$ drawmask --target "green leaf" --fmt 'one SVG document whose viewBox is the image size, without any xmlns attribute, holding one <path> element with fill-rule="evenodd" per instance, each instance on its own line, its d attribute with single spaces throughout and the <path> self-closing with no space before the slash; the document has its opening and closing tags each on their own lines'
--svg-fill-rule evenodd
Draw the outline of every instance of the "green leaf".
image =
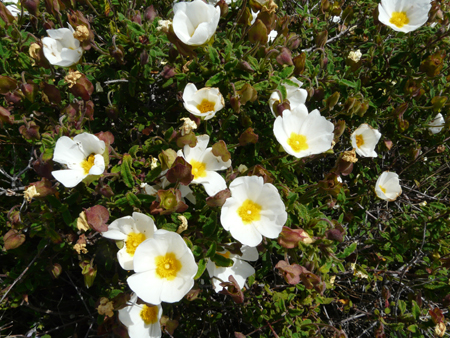
<svg viewBox="0 0 450 338">
<path fill-rule="evenodd" d="M 139 150 L 140 150 L 140 146 L 138 145 L 133 146 L 129 151 L 129 154 L 134 158 L 136 158 L 136 155 Z"/>
<path fill-rule="evenodd" d="M 357 243 L 355 242 L 348 247 L 344 249 L 344 251 L 338 254 L 337 257 L 342 259 L 347 257 L 356 250 L 357 246 Z"/>
<path fill-rule="evenodd" d="M 340 84 L 350 87 L 355 88 L 357 87 L 357 83 L 349 81 L 349 80 L 344 79 L 340 79 L 339 81 L 339 85 Z"/>
<path fill-rule="evenodd" d="M 295 66 L 287 66 L 289 67 L 285 67 L 279 74 L 280 77 L 285 79 L 292 75 L 292 74 L 294 70 Z"/>
<path fill-rule="evenodd" d="M 128 202 L 130 206 L 136 207 L 140 207 L 141 206 L 141 202 L 137 196 L 133 193 L 131 192 L 127 192 L 126 197 Z"/>
<path fill-rule="evenodd" d="M 227 78 L 226 74 L 222 72 L 219 72 L 211 77 L 205 84 L 205 87 L 211 87 L 226 80 Z"/>
<path fill-rule="evenodd" d="M 198 265 L 198 270 L 196 275 L 194 276 L 194 280 L 196 280 L 200 278 L 206 269 L 207 264 L 207 260 L 203 258 L 199 260 Z"/>
<path fill-rule="evenodd" d="M 402 316 L 405 312 L 406 310 L 406 302 L 402 300 L 399 300 L 398 303 L 398 307 L 400 308 Z"/>
<path fill-rule="evenodd" d="M 158 178 L 161 174 L 162 170 L 161 167 L 156 167 L 148 173 L 145 179 L 148 182 L 152 182 Z"/>
<path fill-rule="evenodd" d="M 211 260 L 217 265 L 215 266 L 224 267 L 229 267 L 233 266 L 234 262 L 233 260 L 226 258 L 222 255 L 218 254 L 215 254 L 215 255 L 211 257 Z"/>
<path fill-rule="evenodd" d="M 121 171 L 121 175 L 125 184 L 126 184 L 128 188 L 132 188 L 134 185 L 134 178 L 132 172 L 131 165 L 132 167 L 132 157 L 128 154 L 124 154 L 123 159 L 122 157 Z"/>
<path fill-rule="evenodd" d="M 415 319 L 418 319 L 421 314 L 420 308 L 417 303 L 417 302 L 413 300 L 412 303 L 413 307 L 412 305 L 412 313 Z"/>
<path fill-rule="evenodd" d="M 407 330 L 411 332 L 416 333 L 418 329 L 418 326 L 415 324 L 409 326 L 408 325 Z"/>
<path fill-rule="evenodd" d="M 208 47 L 208 51 L 210 59 L 213 65 L 214 64 L 219 64 L 220 62 L 219 54 L 218 54 L 217 50 L 210 45 Z"/>
<path fill-rule="evenodd" d="M 266 90 L 271 86 L 269 81 L 265 80 L 257 83 L 253 86 L 256 91 Z"/>
<path fill-rule="evenodd" d="M 210 215 L 206 222 L 203 226 L 202 230 L 205 237 L 213 237 L 211 236 L 215 233 L 217 225 L 216 224 L 217 213 L 214 210 Z"/>
<path fill-rule="evenodd" d="M 143 203 L 151 203 L 156 200 L 156 197 L 151 195 L 145 194 L 136 194 L 136 197 Z"/>
<path fill-rule="evenodd" d="M 212 243 L 206 254 L 206 257 L 213 257 L 211 256 L 215 255 L 216 251 L 216 242 L 212 242 Z"/>
</svg>

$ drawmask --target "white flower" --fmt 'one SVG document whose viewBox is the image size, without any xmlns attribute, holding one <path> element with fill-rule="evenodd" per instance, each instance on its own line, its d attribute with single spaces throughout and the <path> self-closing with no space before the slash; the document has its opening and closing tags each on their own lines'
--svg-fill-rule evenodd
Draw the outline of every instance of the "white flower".
<svg viewBox="0 0 450 338">
<path fill-rule="evenodd" d="M 287 96 L 286 98 L 290 104 L 291 111 L 305 103 L 308 95 L 306 90 L 300 87 L 304 84 L 293 76 L 289 80 L 297 84 L 299 86 L 294 86 L 286 84 L 282 84 L 286 89 Z M 275 118 L 277 116 L 273 110 L 273 105 L 276 103 L 280 103 L 282 100 L 277 90 L 270 95 L 269 101 L 269 106 Z"/>
<path fill-rule="evenodd" d="M 278 32 L 276 30 L 272 30 L 268 35 L 268 40 L 269 42 L 273 42 L 276 38 L 278 36 Z"/>
<path fill-rule="evenodd" d="M 253 247 L 257 246 L 262 240 L 262 236 L 270 238 L 277 238 L 281 231 L 287 219 L 287 213 L 285 210 L 285 206 L 276 187 L 269 183 L 264 183 L 263 177 L 253 176 L 237 177 L 230 185 L 231 196 L 225 202 L 222 208 L 220 217 L 221 223 L 225 230 L 230 231 L 233 238 L 246 245 Z"/>
<path fill-rule="evenodd" d="M 198 46 L 206 43 L 215 33 L 220 17 L 220 8 L 206 3 L 201 0 L 195 0 L 191 2 L 180 2 L 175 4 L 173 8 L 174 14 L 173 23 L 172 23 L 175 35 L 183 42 L 188 45 Z"/>
<path fill-rule="evenodd" d="M 147 239 L 152 237 L 157 229 L 155 224 L 152 218 L 142 213 L 134 212 L 131 216 L 127 216 L 117 219 L 108 226 L 108 231 L 102 233 L 102 236 L 111 239 L 124 241 L 124 245 L 117 253 L 117 258 L 122 268 L 126 270 L 133 270 L 133 257 L 138 246 Z"/>
<path fill-rule="evenodd" d="M 230 267 L 219 267 L 212 261 L 208 259 L 207 270 L 212 279 L 212 283 L 216 292 L 222 291 L 222 287 L 218 284 L 222 282 L 228 282 L 228 278 L 231 274 L 235 279 L 241 289 L 243 288 L 247 278 L 255 273 L 254 268 L 245 261 L 256 261 L 259 257 L 257 249 L 254 247 L 250 247 L 245 245 L 241 247 L 242 256 L 235 254 L 225 250 L 216 253 L 233 260 L 234 264 Z"/>
<path fill-rule="evenodd" d="M 428 128 L 431 133 L 436 134 L 440 132 L 443 128 L 445 123 L 445 120 L 442 114 L 440 113 L 439 112 L 429 124 L 430 127 Z"/>
<path fill-rule="evenodd" d="M 70 24 L 67 24 L 69 28 L 51 29 L 47 30 L 48 37 L 44 37 L 42 40 L 44 54 L 50 64 L 65 67 L 69 67 L 78 63 L 83 53 L 83 49 L 80 45 L 80 41 L 74 38 L 74 30 Z"/>
<path fill-rule="evenodd" d="M 119 320 L 128 328 L 128 334 L 130 338 L 157 338 L 161 337 L 161 328 L 160 321 L 162 314 L 162 309 L 161 305 L 157 305 L 137 304 L 137 295 L 133 293 L 128 306 L 118 311 L 119 315 Z"/>
<path fill-rule="evenodd" d="M 373 128 L 368 124 L 364 123 L 359 126 L 351 135 L 352 147 L 356 149 L 357 154 L 363 157 L 376 157 L 377 153 L 375 152 L 375 148 L 381 136 L 381 134 L 378 130 Z"/>
<path fill-rule="evenodd" d="M 136 250 L 134 257 L 134 270 L 136 273 L 130 276 L 127 280 L 129 286 L 139 297 L 146 302 L 153 304 L 160 304 L 162 301 L 170 303 L 178 302 L 190 291 L 194 284 L 194 276 L 196 275 L 198 268 L 191 250 L 187 246 L 185 242 L 179 234 L 163 230 L 157 230 L 152 238 L 150 238 L 140 244 Z"/>
<path fill-rule="evenodd" d="M 216 113 L 224 107 L 224 99 L 218 88 L 205 87 L 199 90 L 198 91 L 194 84 L 190 83 L 186 85 L 183 94 L 183 105 L 188 111 L 194 115 L 199 116 L 207 120 L 211 119 Z"/>
<path fill-rule="evenodd" d="M 222 161 L 221 157 L 216 157 L 212 152 L 212 148 L 207 148 L 209 141 L 209 135 L 201 135 L 197 137 L 197 145 L 193 148 L 186 144 L 183 149 L 178 151 L 176 155 L 183 157 L 192 167 L 192 174 L 194 178 L 191 183 L 196 184 L 201 184 L 204 186 L 205 190 L 209 196 L 213 196 L 220 191 L 227 188 L 225 179 L 215 171 L 224 170 L 231 166 L 231 159 L 226 162 Z"/>
<path fill-rule="evenodd" d="M 105 160 L 103 155 L 105 151 L 105 143 L 96 136 L 88 133 L 83 133 L 74 137 L 72 141 L 69 137 L 63 136 L 57 140 L 53 157 L 53 161 L 60 163 L 68 169 L 62 170 L 52 171 L 52 175 L 67 188 L 74 187 L 89 175 L 102 175 L 105 169 Z"/>
<path fill-rule="evenodd" d="M 376 183 L 375 188 L 376 195 L 381 199 L 388 201 L 395 201 L 400 194 L 401 196 L 402 190 L 399 183 L 399 177 L 397 173 L 386 171 L 381 174 Z"/>
<path fill-rule="evenodd" d="M 428 14 L 431 8 L 430 0 L 411 0 L 407 1 L 403 0 L 381 0 L 381 2 L 378 6 L 379 13 L 378 20 L 396 31 L 407 33 L 415 30 L 425 24 L 428 19 Z"/>
<path fill-rule="evenodd" d="M 322 153 L 330 149 L 333 138 L 334 125 L 323 117 L 317 109 L 308 114 L 307 109 L 303 104 L 293 110 L 284 110 L 283 115 L 276 118 L 273 129 L 276 138 L 287 153 L 299 158 Z"/>
<path fill-rule="evenodd" d="M 355 62 L 359 62 L 362 56 L 362 54 L 359 49 L 355 52 L 356 51 L 351 51 L 348 56 L 348 58 Z"/>
</svg>

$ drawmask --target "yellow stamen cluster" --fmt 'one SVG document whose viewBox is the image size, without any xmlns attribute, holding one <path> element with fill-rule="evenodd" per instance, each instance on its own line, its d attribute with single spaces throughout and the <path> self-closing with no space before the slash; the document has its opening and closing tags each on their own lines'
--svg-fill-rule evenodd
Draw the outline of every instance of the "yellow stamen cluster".
<svg viewBox="0 0 450 338">
<path fill-rule="evenodd" d="M 215 103 L 206 99 L 203 99 L 201 103 L 197 105 L 197 109 L 203 114 L 207 113 L 211 111 L 214 111 L 215 105 Z"/>
<path fill-rule="evenodd" d="M 400 28 L 409 23 L 409 19 L 406 13 L 407 12 L 392 12 L 392 15 L 389 22 Z"/>
<path fill-rule="evenodd" d="M 146 236 L 142 233 L 133 233 L 133 232 L 128 234 L 126 241 L 126 252 L 132 256 L 133 256 L 137 248 L 146 238 Z"/>
<path fill-rule="evenodd" d="M 90 169 L 94 166 L 95 154 L 91 154 L 87 159 L 82 161 L 81 164 L 82 169 L 83 168 L 85 176 L 86 175 L 88 175 L 90 171 Z"/>
<path fill-rule="evenodd" d="M 287 141 L 288 145 L 296 152 L 300 152 L 301 151 L 306 150 L 310 147 L 308 145 L 306 136 L 298 134 L 292 132 L 290 136 Z"/>
<path fill-rule="evenodd" d="M 140 313 L 140 316 L 143 320 L 146 325 L 153 324 L 157 322 L 158 320 L 158 307 L 156 306 L 148 306 L 144 304 Z"/>
<path fill-rule="evenodd" d="M 194 177 L 194 179 L 197 179 L 202 177 L 206 177 L 207 173 L 206 172 L 206 165 L 205 163 L 194 160 L 191 160 L 190 163 L 192 167 L 192 171 L 191 169 L 192 174 Z"/>
<path fill-rule="evenodd" d="M 244 224 L 248 224 L 254 221 L 260 220 L 261 217 L 260 212 L 262 208 L 260 205 L 248 199 L 246 199 L 238 209 L 237 212 L 238 214 L 241 218 Z"/>
<path fill-rule="evenodd" d="M 365 141 L 364 143 L 364 139 L 362 135 L 357 135 L 355 136 L 356 142 L 356 144 L 358 148 L 362 146 L 363 144 L 364 146 Z"/>
<path fill-rule="evenodd" d="M 170 252 L 163 255 L 159 256 L 155 258 L 156 270 L 156 275 L 160 278 L 164 278 L 168 280 L 172 280 L 176 277 L 178 272 L 181 270 L 182 264 L 177 258 L 174 253 Z"/>
</svg>

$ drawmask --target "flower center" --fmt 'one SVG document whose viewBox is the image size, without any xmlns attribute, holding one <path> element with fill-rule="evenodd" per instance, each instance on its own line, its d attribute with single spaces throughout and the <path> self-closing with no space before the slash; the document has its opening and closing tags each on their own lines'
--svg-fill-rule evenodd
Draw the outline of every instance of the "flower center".
<svg viewBox="0 0 450 338">
<path fill-rule="evenodd" d="M 356 135 L 355 138 L 356 140 L 356 144 L 358 148 L 362 146 L 363 144 L 364 146 L 364 139 L 362 135 Z"/>
<path fill-rule="evenodd" d="M 137 247 L 146 239 L 146 236 L 142 233 L 133 233 L 133 232 L 128 234 L 126 241 L 126 251 L 129 255 L 133 256 L 135 252 Z"/>
<path fill-rule="evenodd" d="M 164 278 L 168 280 L 172 280 L 176 277 L 182 266 L 181 262 L 177 259 L 174 253 L 170 252 L 163 255 L 159 256 L 155 258 L 156 270 L 156 274 L 160 279 Z"/>
<path fill-rule="evenodd" d="M 386 189 L 380 185 L 379 187 L 384 194 L 386 194 Z"/>
<path fill-rule="evenodd" d="M 201 103 L 197 105 L 197 109 L 201 112 L 200 113 L 204 114 L 211 111 L 214 111 L 215 105 L 215 103 L 206 99 L 203 99 Z"/>
<path fill-rule="evenodd" d="M 409 23 L 409 19 L 406 14 L 406 12 L 392 12 L 392 15 L 389 22 L 400 28 Z"/>
<path fill-rule="evenodd" d="M 287 141 L 288 145 L 296 152 L 301 152 L 299 151 L 307 150 L 309 147 L 307 143 L 307 139 L 306 136 L 298 134 L 292 132 L 290 136 Z"/>
<path fill-rule="evenodd" d="M 206 165 L 205 163 L 194 160 L 191 160 L 190 163 L 192 167 L 192 169 L 191 171 L 194 176 L 194 179 L 197 179 L 202 177 L 206 177 L 207 173 L 206 172 Z"/>
<path fill-rule="evenodd" d="M 241 218 L 244 224 L 246 224 L 251 223 L 251 222 L 260 220 L 261 216 L 260 217 L 260 212 L 262 208 L 260 205 L 248 199 L 246 199 L 238 209 L 237 212 L 238 214 Z"/>
<path fill-rule="evenodd" d="M 91 154 L 87 159 L 82 161 L 81 163 L 81 167 L 82 167 L 84 171 L 84 175 L 88 175 L 90 171 L 90 169 L 94 166 L 95 154 Z"/>
<path fill-rule="evenodd" d="M 153 324 L 157 322 L 158 320 L 158 307 L 156 306 L 148 306 L 144 304 L 142 309 L 140 313 L 140 316 L 143 320 L 146 325 Z"/>
</svg>

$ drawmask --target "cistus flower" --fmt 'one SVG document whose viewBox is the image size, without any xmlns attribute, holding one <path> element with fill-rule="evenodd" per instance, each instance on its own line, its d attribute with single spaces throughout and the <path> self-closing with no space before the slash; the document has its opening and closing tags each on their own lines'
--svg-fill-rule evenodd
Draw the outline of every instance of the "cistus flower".
<svg viewBox="0 0 450 338">
<path fill-rule="evenodd" d="M 133 270 L 133 260 L 136 249 L 145 240 L 152 237 L 157 229 L 155 224 L 152 218 L 144 214 L 135 211 L 131 216 L 127 216 L 117 219 L 108 226 L 108 231 L 102 233 L 103 237 L 119 241 L 123 241 L 123 247 L 117 253 L 117 259 L 122 268 L 126 270 Z"/>
<path fill-rule="evenodd" d="M 72 141 L 69 137 L 63 136 L 57 140 L 53 157 L 53 161 L 60 163 L 68 169 L 62 170 L 52 171 L 52 175 L 67 188 L 74 187 L 89 175 L 102 175 L 105 169 L 105 160 L 104 156 L 105 150 L 105 142 L 101 140 L 96 136 L 88 133 L 83 133 L 74 137 Z"/>
<path fill-rule="evenodd" d="M 308 95 L 306 90 L 300 87 L 304 84 L 293 76 L 289 80 L 293 82 L 299 86 L 293 86 L 286 83 L 282 85 L 286 88 L 287 97 L 285 98 L 289 101 L 291 110 L 293 110 L 298 107 L 305 104 Z M 282 103 L 282 99 L 278 91 L 274 91 L 271 95 L 269 99 L 269 106 L 274 117 L 278 116 L 273 109 L 274 104 Z"/>
<path fill-rule="evenodd" d="M 196 274 L 198 269 L 193 254 L 179 234 L 163 230 L 157 230 L 152 237 L 141 243 L 136 250 L 134 257 L 134 268 L 135 274 L 131 275 L 127 280 L 129 286 L 141 299 L 148 303 L 155 304 L 159 304 L 162 302 L 174 303 L 179 301 L 190 291 L 194 284 L 193 278 Z"/>
<path fill-rule="evenodd" d="M 130 338 L 141 338 L 145 337 L 152 338 L 157 338 L 161 337 L 161 328 L 160 321 L 162 314 L 162 308 L 160 305 L 140 304 L 137 303 L 137 295 L 133 293 L 127 306 L 118 311 L 119 319 L 128 329 L 128 334 Z"/>
<path fill-rule="evenodd" d="M 215 156 L 212 152 L 212 148 L 207 148 L 209 141 L 209 135 L 201 135 L 197 137 L 197 145 L 193 148 L 186 144 L 183 149 L 178 151 L 177 155 L 184 158 L 192 167 L 192 174 L 194 178 L 191 183 L 196 184 L 201 184 L 204 186 L 205 190 L 209 196 L 213 196 L 220 191 L 227 188 L 225 179 L 215 171 L 224 170 L 231 166 L 231 160 L 224 162 L 219 156 Z"/>
<path fill-rule="evenodd" d="M 440 113 L 439 112 L 429 124 L 430 127 L 428 128 L 431 133 L 436 134 L 440 132 L 443 128 L 445 124 L 445 120 L 442 114 Z"/>
<path fill-rule="evenodd" d="M 379 177 L 376 183 L 375 188 L 375 192 L 377 196 L 381 199 L 388 201 L 396 201 L 397 197 L 401 195 L 402 191 L 401 187 L 399 183 L 399 178 L 398 174 L 388 171 L 384 171 Z"/>
<path fill-rule="evenodd" d="M 174 32 L 181 41 L 187 45 L 197 46 L 205 44 L 215 33 L 220 17 L 220 8 L 206 3 L 201 0 L 195 0 L 191 2 L 180 2 L 175 4 L 173 8 L 174 14 L 173 22 L 172 23 Z"/>
<path fill-rule="evenodd" d="M 356 51 L 351 51 L 348 56 L 348 58 L 355 62 L 359 62 L 362 56 L 362 54 L 359 49 Z"/>
<path fill-rule="evenodd" d="M 428 14 L 431 8 L 431 0 L 412 0 L 408 1 L 400 0 L 381 0 L 381 2 L 378 6 L 379 15 L 377 20 L 397 31 L 407 33 L 415 30 L 425 24 L 428 19 Z"/>
<path fill-rule="evenodd" d="M 198 116 L 207 120 L 211 119 L 216 113 L 224 107 L 224 99 L 218 88 L 205 87 L 199 90 L 198 91 L 194 84 L 190 83 L 186 85 L 183 94 L 183 105 L 188 111 L 194 115 Z"/>
<path fill-rule="evenodd" d="M 330 149 L 334 136 L 333 131 L 335 126 L 324 118 L 317 109 L 308 114 L 307 109 L 303 104 L 292 110 L 283 110 L 283 116 L 278 116 L 275 121 L 273 129 L 276 138 L 287 153 L 296 157 L 300 158 L 324 152 Z"/>
<path fill-rule="evenodd" d="M 281 231 L 287 219 L 287 213 L 285 210 L 285 206 L 276 187 L 269 183 L 264 183 L 263 177 L 253 176 L 248 176 L 244 177 L 239 177 L 232 181 L 229 187 L 231 194 L 222 207 L 220 219 L 221 223 L 225 230 L 230 231 L 232 237 L 245 245 L 253 247 L 257 246 L 262 240 L 262 236 L 269 238 L 277 238 Z"/>
<path fill-rule="evenodd" d="M 80 41 L 74 37 L 74 30 L 70 24 L 67 24 L 69 28 L 51 29 L 47 30 L 48 37 L 44 37 L 42 40 L 44 54 L 50 64 L 65 67 L 69 67 L 78 63 L 83 53 L 83 49 L 80 45 Z"/>
<path fill-rule="evenodd" d="M 357 154 L 363 157 L 376 157 L 377 153 L 375 152 L 375 148 L 381 136 L 381 134 L 378 130 L 373 128 L 369 125 L 364 123 L 359 126 L 351 135 L 351 140 L 353 148 L 355 148 Z"/>
<path fill-rule="evenodd" d="M 255 273 L 255 269 L 248 263 L 245 261 L 256 261 L 259 256 L 256 248 L 244 245 L 241 248 L 242 255 L 233 254 L 226 249 L 216 253 L 232 260 L 235 263 L 230 267 L 219 267 L 211 260 L 208 261 L 207 268 L 208 273 L 212 279 L 212 282 L 214 289 L 217 293 L 222 290 L 220 283 L 228 281 L 228 278 L 231 274 L 235 279 L 241 289 L 243 288 L 247 278 Z"/>
</svg>

